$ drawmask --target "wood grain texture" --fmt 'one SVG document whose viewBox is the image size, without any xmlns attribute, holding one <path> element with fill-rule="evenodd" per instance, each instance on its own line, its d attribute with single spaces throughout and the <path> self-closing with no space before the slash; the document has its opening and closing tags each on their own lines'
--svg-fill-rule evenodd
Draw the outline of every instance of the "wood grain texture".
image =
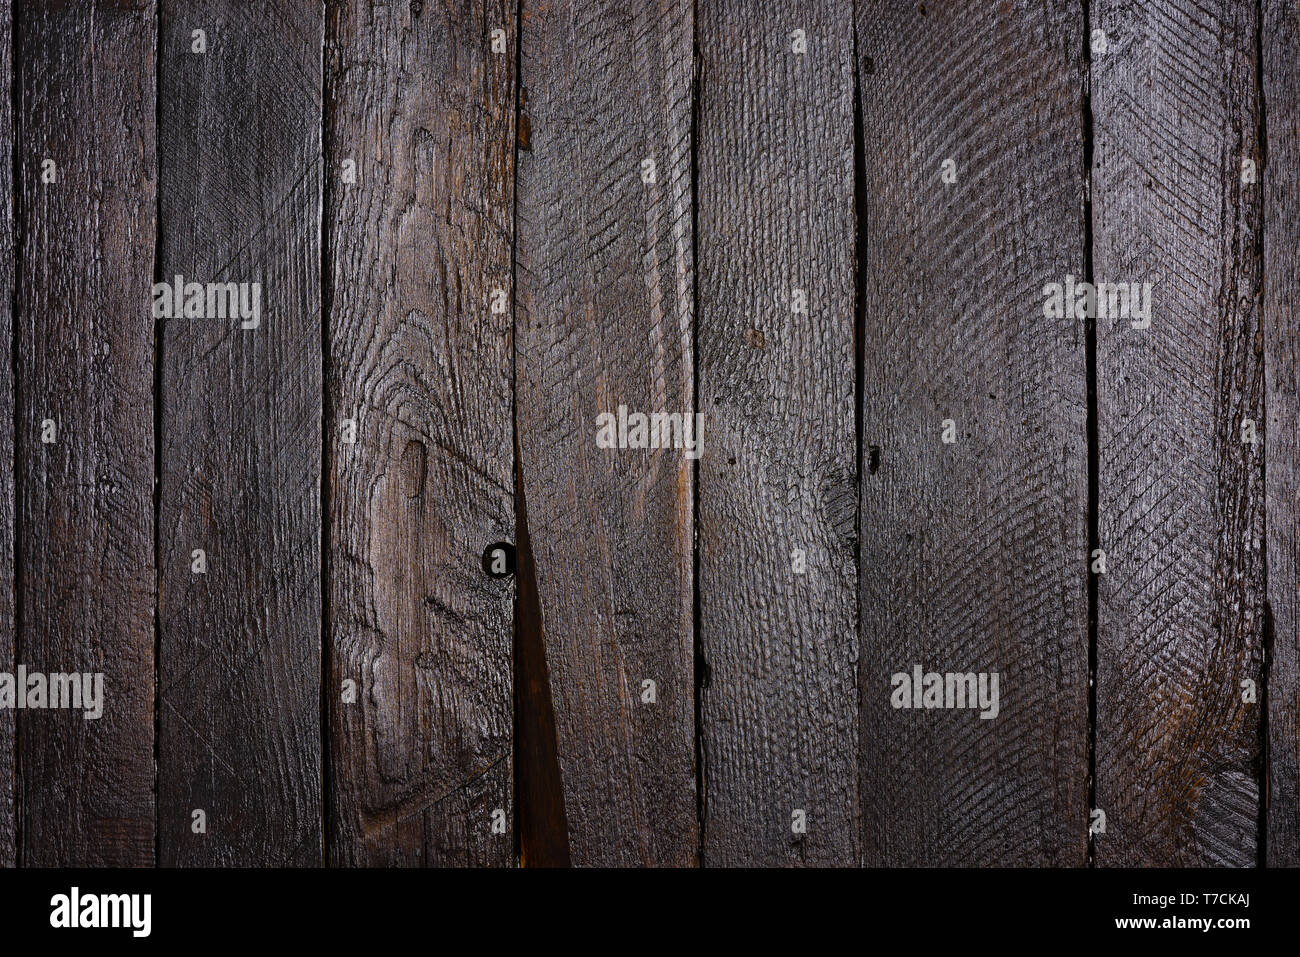
<svg viewBox="0 0 1300 957">
<path fill-rule="evenodd" d="M 1262 443 L 1243 443 L 1242 420 L 1261 422 L 1264 377 L 1259 309 L 1259 185 L 1242 184 L 1242 158 L 1257 158 L 1256 7 L 1231 0 L 1202 4 L 1173 0 L 1147 6 L 1106 0 L 1092 5 L 1090 27 L 1106 31 L 1108 49 L 1091 55 L 1091 82 L 1095 153 L 1092 172 L 1094 276 L 1099 282 L 1151 282 L 1150 329 L 1133 329 L 1129 318 L 1097 318 L 1099 536 L 1109 566 L 1098 582 L 1096 709 L 1096 805 L 1106 813 L 1107 832 L 1095 838 L 1095 860 L 1103 866 L 1254 864 L 1259 814 L 1260 704 L 1243 704 L 1241 680 L 1261 682 L 1264 620 Z"/>
<path fill-rule="evenodd" d="M 859 860 L 855 382 L 854 349 L 855 276 L 853 8 L 848 1 L 813 2 L 754 5 L 735 2 L 702 5 L 698 24 L 701 78 L 698 134 L 699 312 L 699 394 L 709 443 L 699 465 L 700 646 L 709 677 L 700 692 L 704 792 L 703 861 L 705 865 L 857 865 Z M 807 814 L 807 832 L 791 831 L 795 809 Z M 799 29 L 807 52 L 795 53 Z"/>
<path fill-rule="evenodd" d="M 1267 682 L 1268 782 L 1265 863 L 1280 867 L 1300 867 L 1300 605 L 1300 405 L 1300 310 L 1295 291 L 1300 282 L 1300 251 L 1295 244 L 1300 231 L 1300 199 L 1295 186 L 1300 165 L 1300 6 L 1293 0 L 1265 0 L 1261 28 L 1263 99 L 1266 110 L 1267 143 L 1260 143 L 1264 211 L 1262 263 L 1264 281 L 1263 310 L 1267 426 L 1265 438 L 1267 594 L 1272 630 Z"/>
<path fill-rule="evenodd" d="M 154 862 L 154 621 L 153 500 L 154 330 L 149 308 L 155 237 L 155 10 L 152 2 L 23 5 L 15 35 L 20 90 L 19 189 L 24 222 L 15 338 L 19 513 L 18 598 L 21 615 L 16 661 L 33 673 L 103 673 L 102 718 L 89 721 L 80 710 L 22 711 L 17 719 L 21 773 L 21 863 L 30 866 L 148 866 Z M 56 424 L 55 442 L 42 443 L 43 420 Z M 54 161 L 58 181 L 42 181 L 44 160 Z"/>
<path fill-rule="evenodd" d="M 517 418 L 523 479 L 554 708 L 557 746 L 572 863 L 688 865 L 697 860 L 693 680 L 692 468 L 682 449 L 598 449 L 595 417 L 623 405 L 633 412 L 693 412 L 693 301 L 691 153 L 692 8 L 681 0 L 647 4 L 606 0 L 528 1 L 521 13 L 521 118 L 517 205 Z M 656 682 L 657 704 L 642 704 L 642 681 Z M 642 163 L 654 160 L 655 183 L 642 182 Z"/>
<path fill-rule="evenodd" d="M 14 127 L 12 88 L 13 77 L 12 34 L 13 15 L 10 0 L 0 0 L 0 671 L 13 672 L 16 629 L 14 611 L 14 538 L 15 534 L 14 485 L 15 466 L 14 429 L 13 354 L 14 252 L 15 232 L 12 172 Z M 15 776 L 15 728 L 13 711 L 0 711 L 0 867 L 13 867 L 16 863 Z"/>
<path fill-rule="evenodd" d="M 1083 19 L 1076 4 L 861 4 L 857 21 L 867 220 L 862 413 L 861 660 L 863 855 L 867 865 L 1080 865 L 1085 862 L 1087 817 L 1086 358 L 1083 323 L 1043 318 L 1043 288 L 1083 271 L 1081 56 Z M 917 664 L 924 672 L 999 673 L 999 714 L 985 721 L 976 709 L 917 710 L 892 707 L 892 674 L 910 674 Z M 940 179 L 947 158 L 955 160 L 956 183 Z M 943 443 L 944 420 L 953 420 L 956 443 Z"/>
<path fill-rule="evenodd" d="M 504 865 L 514 858 L 514 833 L 492 833 L 493 810 L 512 816 L 512 580 L 488 577 L 481 562 L 487 545 L 514 539 L 512 400 L 511 276 L 515 107 L 514 4 L 499 0 L 458 5 L 388 5 L 351 0 L 330 5 L 327 37 L 330 305 L 328 399 L 330 418 L 329 570 L 331 667 L 330 852 L 333 863 L 376 865 Z M 357 683 L 357 703 L 340 703 L 345 678 Z M 356 443 L 344 443 L 341 422 L 356 422 Z M 342 163 L 356 162 L 357 183 L 343 182 Z M 493 52 L 491 30 L 503 29 L 500 52 Z"/>
<path fill-rule="evenodd" d="M 322 341 L 320 293 L 322 6 L 281 0 L 261 5 L 256 17 L 219 0 L 185 3 L 168 0 L 161 5 L 159 63 L 160 277 L 184 276 L 187 281 L 262 283 L 261 326 L 245 330 L 236 319 L 164 319 L 161 387 L 159 805 L 160 859 L 166 865 L 315 865 L 322 861 L 321 762 L 321 583 Z M 191 553 L 206 550 L 207 574 L 191 573 Z M 192 53 L 192 30 L 206 30 L 207 53 Z M 194 809 L 206 811 L 207 833 L 191 832 Z"/>
</svg>

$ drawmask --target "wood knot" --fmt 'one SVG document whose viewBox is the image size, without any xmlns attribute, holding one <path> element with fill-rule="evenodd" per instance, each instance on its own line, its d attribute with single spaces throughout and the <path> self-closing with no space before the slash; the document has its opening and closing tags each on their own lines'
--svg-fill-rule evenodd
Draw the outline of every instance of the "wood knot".
<svg viewBox="0 0 1300 957">
<path fill-rule="evenodd" d="M 424 486 L 427 470 L 427 452 L 423 442 L 417 439 L 412 439 L 407 444 L 402 454 L 401 469 L 403 490 L 408 498 L 414 498 L 420 495 Z"/>
</svg>

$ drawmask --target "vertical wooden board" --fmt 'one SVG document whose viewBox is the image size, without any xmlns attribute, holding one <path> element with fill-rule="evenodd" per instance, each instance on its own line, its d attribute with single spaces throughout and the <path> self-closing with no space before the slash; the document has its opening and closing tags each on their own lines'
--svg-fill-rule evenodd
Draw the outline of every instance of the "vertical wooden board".
<svg viewBox="0 0 1300 957">
<path fill-rule="evenodd" d="M 169 0 L 161 3 L 159 55 L 160 279 L 202 283 L 245 283 L 250 307 L 254 282 L 261 284 L 260 315 L 255 329 L 231 318 L 165 318 L 161 383 L 159 856 L 165 865 L 310 865 L 322 861 L 321 756 L 321 583 L 322 341 L 320 291 L 322 5 L 280 0 L 260 5 L 257 16 L 217 0 L 183 4 Z M 205 551 L 207 573 L 193 573 L 193 551 Z M 206 833 L 193 832 L 195 810 L 206 815 Z M 195 53 L 196 31 L 202 29 L 207 52 Z"/>
<path fill-rule="evenodd" d="M 1272 630 L 1267 680 L 1267 737 L 1268 741 L 1267 842 L 1263 860 L 1270 866 L 1300 867 L 1300 617 L 1300 421 L 1300 312 L 1294 291 L 1300 282 L 1300 251 L 1295 244 L 1300 231 L 1300 198 L 1295 187 L 1300 164 L 1300 6 L 1292 0 L 1265 0 L 1261 28 L 1263 100 L 1267 138 L 1255 160 L 1262 167 L 1263 209 L 1264 346 L 1266 381 L 1266 514 L 1267 596 Z"/>
<path fill-rule="evenodd" d="M 855 274 L 853 8 L 847 0 L 811 3 L 706 3 L 699 18 L 700 86 L 698 165 L 699 281 L 699 392 L 707 442 L 699 463 L 700 643 L 708 678 L 701 690 L 702 777 L 704 784 L 703 863 L 707 865 L 858 864 L 859 858 L 856 517 L 857 513 L 854 329 Z M 803 811 L 807 829 L 795 833 L 794 812 Z"/>
<path fill-rule="evenodd" d="M 15 658 L 31 674 L 102 673 L 101 717 L 89 720 L 81 710 L 26 710 L 17 717 L 21 778 L 20 862 L 29 866 L 148 866 L 154 862 L 154 398 L 154 334 L 149 295 L 155 244 L 155 12 L 153 3 L 96 3 L 23 5 L 16 30 L 19 85 L 19 185 L 23 224 L 16 336 L 18 571 L 19 638 Z"/>
<path fill-rule="evenodd" d="M 1259 812 L 1259 703 L 1243 703 L 1242 679 L 1261 683 L 1264 615 L 1262 443 L 1243 443 L 1243 419 L 1261 422 L 1263 370 L 1258 309 L 1259 185 L 1242 183 L 1242 158 L 1256 158 L 1255 6 L 1226 0 L 1199 6 L 1177 0 L 1139 6 L 1107 0 L 1093 5 L 1091 75 L 1094 145 L 1092 177 L 1094 279 L 1099 283 L 1151 283 L 1149 329 L 1141 317 L 1097 316 L 1098 530 L 1108 564 L 1098 583 L 1096 706 L 1096 806 L 1106 815 L 1106 831 L 1094 838 L 1095 858 L 1103 866 L 1254 864 Z M 1105 52 L 1098 49 L 1096 30 L 1105 31 Z"/>
<path fill-rule="evenodd" d="M 1086 859 L 1088 672 L 1085 554 L 1087 521 L 1086 342 L 1082 323 L 1044 317 L 1044 287 L 1083 270 L 1082 14 L 1067 2 L 987 4 L 865 4 L 857 11 L 866 224 L 861 523 L 861 668 L 863 856 L 870 865 L 1082 865 Z M 936 709 L 908 707 L 916 667 L 924 674 L 986 674 L 986 702 L 998 673 L 998 707 Z M 956 182 L 943 181 L 949 158 Z"/>
<path fill-rule="evenodd" d="M 330 411 L 329 545 L 331 861 L 342 864 L 507 864 L 513 859 L 514 831 L 493 832 L 493 811 L 507 824 L 512 813 L 512 581 L 488 576 L 482 561 L 488 546 L 514 539 L 511 312 L 515 100 L 514 2 L 477 0 L 467 8 L 346 0 L 331 4 L 327 27 L 329 306 L 327 407 Z M 356 703 L 343 703 L 341 690 L 345 680 L 356 682 Z M 355 183 L 344 167 L 355 163 Z"/>
<path fill-rule="evenodd" d="M 0 671 L 13 672 L 15 628 L 14 607 L 14 423 L 12 306 L 14 301 L 14 246 L 12 74 L 12 9 L 9 0 L 0 0 L 0 471 L 0 650 Z M 6 709 L 0 712 L 0 867 L 13 867 L 16 861 L 14 749 L 15 737 L 14 711 Z"/>
<path fill-rule="evenodd" d="M 624 405 L 630 413 L 693 413 L 693 296 L 691 163 L 692 7 L 682 0 L 648 4 L 615 0 L 528 1 L 521 11 L 521 115 L 517 199 L 517 416 L 522 472 L 553 697 L 559 763 L 573 864 L 692 864 L 697 856 L 694 731 L 692 523 L 692 463 L 680 448 L 599 448 L 596 417 Z M 656 704 L 642 703 L 644 681 L 655 682 Z"/>
</svg>

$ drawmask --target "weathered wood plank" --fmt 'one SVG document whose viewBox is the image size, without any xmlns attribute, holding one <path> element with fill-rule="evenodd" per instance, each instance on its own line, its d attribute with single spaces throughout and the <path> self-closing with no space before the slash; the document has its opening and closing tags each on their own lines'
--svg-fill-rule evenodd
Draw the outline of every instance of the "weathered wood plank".
<svg viewBox="0 0 1300 957">
<path fill-rule="evenodd" d="M 28 710 L 18 716 L 22 816 L 20 861 L 28 866 L 148 866 L 154 862 L 154 397 L 154 333 L 149 298 L 155 242 L 155 11 L 153 2 L 22 5 L 15 34 L 20 93 L 19 186 L 23 223 L 16 333 L 18 557 L 18 663 L 38 673 L 102 673 L 102 717 L 88 720 L 82 710 Z"/>
<path fill-rule="evenodd" d="M 1300 253 L 1295 244 L 1300 231 L 1300 196 L 1295 187 L 1300 164 L 1300 5 L 1292 0 L 1264 0 L 1261 30 L 1263 97 L 1267 143 L 1260 143 L 1263 192 L 1263 314 L 1267 425 L 1265 436 L 1267 595 L 1272 627 L 1267 683 L 1268 779 L 1266 863 L 1270 866 L 1300 867 L 1300 575 L 1300 310 L 1294 291 L 1300 283 Z"/>
<path fill-rule="evenodd" d="M 12 111 L 12 9 L 9 0 L 0 0 L 0 424 L 0 604 L 0 671 L 13 672 L 15 628 L 14 607 L 14 455 L 13 330 L 14 262 L 13 141 L 14 125 Z M 14 755 L 15 729 L 13 710 L 0 710 L 0 867 L 13 867 L 16 862 L 16 843 Z"/>
<path fill-rule="evenodd" d="M 1091 4 L 1091 29 L 1105 31 L 1106 50 L 1092 41 L 1091 84 L 1095 152 L 1092 171 L 1093 269 L 1096 282 L 1151 283 L 1150 317 L 1096 317 L 1100 545 L 1108 558 L 1098 582 L 1096 706 L 1096 806 L 1106 814 L 1106 832 L 1095 837 L 1095 861 L 1107 866 L 1249 865 L 1255 863 L 1259 813 L 1260 703 L 1243 703 L 1243 679 L 1261 682 L 1264 620 L 1262 443 L 1243 442 L 1243 421 L 1261 422 L 1264 377 L 1259 309 L 1259 184 L 1243 184 L 1242 159 L 1257 157 L 1256 7 L 1229 0 L 1198 5 L 1182 0 L 1143 5 L 1105 0 Z"/>
<path fill-rule="evenodd" d="M 517 204 L 517 415 L 522 471 L 554 706 L 558 754 L 573 864 L 691 864 L 697 856 L 693 699 L 692 465 L 681 449 L 599 448 L 596 417 L 624 406 L 633 413 L 693 412 L 693 287 L 691 193 L 692 6 L 682 0 L 650 5 L 606 0 L 545 3 L 528 0 L 521 12 L 521 120 Z M 655 682 L 656 704 L 642 703 L 644 681 Z"/>
<path fill-rule="evenodd" d="M 870 865 L 1081 865 L 1086 859 L 1088 667 L 1085 556 L 1087 519 L 1086 356 L 1083 323 L 1043 317 L 1044 286 L 1083 272 L 1082 16 L 1077 4 L 865 4 L 857 11 L 867 241 L 863 343 L 861 555 L 861 657 L 863 856 Z M 911 709 L 911 677 L 918 666 L 923 673 L 981 673 L 998 675 L 998 709 Z M 942 179 L 947 159 L 954 160 L 955 183 Z"/>
<path fill-rule="evenodd" d="M 493 811 L 508 825 L 512 809 L 512 581 L 487 575 L 482 561 L 487 546 L 514 539 L 511 311 L 515 108 L 514 2 L 479 0 L 467 5 L 374 5 L 368 0 L 331 2 L 327 28 L 329 305 L 329 544 L 331 861 L 342 865 L 509 864 L 514 854 L 514 830 L 493 831 Z M 343 681 L 356 682 L 356 703 L 341 702 Z M 343 166 L 355 163 L 355 184 Z"/>
<path fill-rule="evenodd" d="M 704 787 L 703 862 L 707 865 L 858 864 L 859 858 L 857 647 L 857 511 L 854 334 L 855 273 L 853 7 L 847 0 L 774 4 L 720 3 L 701 6 L 698 198 L 700 292 L 698 389 L 709 442 L 699 464 L 700 644 L 709 679 L 700 690 Z M 794 812 L 804 813 L 807 828 L 795 833 Z"/>
<path fill-rule="evenodd" d="M 256 16 L 219 0 L 190 3 L 161 3 L 159 69 L 160 279 L 204 283 L 234 282 L 261 285 L 260 314 L 256 328 L 231 318 L 171 318 L 163 320 L 160 523 L 159 841 L 161 862 L 168 865 L 320 864 L 322 854 L 321 773 L 321 581 L 322 343 L 320 289 L 322 11 L 320 5 L 281 0 L 260 5 Z M 206 812 L 206 834 L 191 828 L 195 809 Z M 192 554 L 205 551 L 207 573 L 195 574 Z M 195 53 L 195 30 L 205 30 L 206 53 Z"/>
</svg>

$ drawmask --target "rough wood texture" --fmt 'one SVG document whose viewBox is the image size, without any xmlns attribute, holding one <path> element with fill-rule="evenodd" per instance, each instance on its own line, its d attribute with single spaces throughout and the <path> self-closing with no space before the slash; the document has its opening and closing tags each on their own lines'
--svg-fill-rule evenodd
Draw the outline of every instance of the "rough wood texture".
<svg viewBox="0 0 1300 957">
<path fill-rule="evenodd" d="M 698 138 L 698 198 L 700 295 L 698 388 L 709 441 L 699 467 L 700 644 L 708 678 L 702 688 L 703 862 L 708 865 L 856 865 L 859 859 L 855 383 L 854 350 L 855 279 L 853 10 L 847 0 L 787 1 L 756 11 L 751 3 L 706 3 L 698 22 L 701 75 Z M 806 812 L 807 832 L 792 831 L 794 810 Z"/>
<path fill-rule="evenodd" d="M 320 289 L 322 11 L 320 5 L 281 0 L 260 5 L 256 16 L 219 0 L 189 3 L 162 2 L 159 63 L 160 277 L 200 282 L 259 282 L 262 287 L 260 327 L 246 330 L 234 319 L 165 319 L 161 385 L 159 807 L 160 858 L 167 865 L 304 865 L 321 863 L 321 523 L 322 343 Z M 206 550 L 207 574 L 191 572 L 194 549 Z M 192 833 L 192 811 L 206 811 L 207 833 Z M 196 29 L 206 30 L 207 53 L 191 53 Z"/>
<path fill-rule="evenodd" d="M 268 0 L 254 9 L 228 0 L 0 1 L 0 671 L 105 673 L 105 715 L 0 708 L 0 865 L 405 865 L 1072 865 L 1300 865 L 1300 198 L 1300 0 L 911 0 L 458 0 Z M 151 282 L 259 283 L 260 319 L 152 316 Z M 618 411 L 704 415 L 701 460 L 678 448 L 601 448 L 597 416 Z M 998 711 L 902 709 L 893 678 L 922 672 L 998 674 Z M 1151 322 L 1044 313 L 1047 288 L 1067 281 L 1151 284 Z M 481 563 L 488 545 L 518 541 L 517 577 L 492 578 Z M 1093 538 L 1106 554 L 1104 574 L 1088 575 Z M 1107 828 L 1088 839 L 1090 796 Z"/>
<path fill-rule="evenodd" d="M 21 81 L 19 164 L 23 220 L 16 340 L 19 535 L 17 661 L 35 673 L 103 673 L 102 718 L 88 721 L 80 710 L 23 711 L 18 717 L 22 820 L 20 859 L 27 866 L 145 866 L 154 861 L 154 697 L 153 426 L 154 330 L 149 308 L 155 231 L 154 5 L 143 2 L 25 5 L 19 15 L 15 56 Z M 53 160 L 58 182 L 43 182 L 43 161 Z M 55 424 L 54 443 L 42 443 L 43 420 Z"/>
<path fill-rule="evenodd" d="M 508 864 L 514 853 L 514 832 L 492 833 L 493 810 L 512 816 L 512 580 L 490 578 L 481 563 L 487 545 L 514 539 L 511 312 L 514 136 L 514 2 L 477 0 L 465 7 L 349 1 L 331 4 L 328 27 L 330 307 L 327 406 L 330 411 L 330 557 L 331 861 L 347 865 Z M 340 689 L 347 678 L 357 682 L 357 703 L 342 704 Z M 343 442 L 343 420 L 356 422 L 356 444 Z M 356 162 L 356 183 L 344 183 L 343 162 Z M 500 29 L 500 51 L 493 52 L 491 31 Z"/>
<path fill-rule="evenodd" d="M 1100 543 L 1109 558 L 1098 583 L 1096 805 L 1106 813 L 1107 831 L 1094 839 L 1096 861 L 1104 866 L 1254 864 L 1259 811 L 1260 703 L 1243 704 L 1243 678 L 1261 684 L 1264 617 L 1262 442 L 1243 443 L 1243 420 L 1262 422 L 1263 366 L 1259 309 L 1259 185 L 1242 184 L 1242 158 L 1256 158 L 1255 6 L 1230 0 L 1203 4 L 1168 2 L 1152 7 L 1104 0 L 1091 8 L 1091 28 L 1106 30 L 1108 50 L 1090 58 L 1095 152 L 1092 173 L 1094 274 L 1098 282 L 1152 282 L 1150 329 L 1133 329 L 1129 318 L 1097 318 Z"/>
<path fill-rule="evenodd" d="M 14 663 L 15 620 L 14 615 L 14 422 L 12 307 L 14 300 L 14 211 L 12 172 L 13 166 L 12 65 L 12 10 L 9 0 L 0 0 L 0 671 L 12 672 Z M 13 867 L 16 862 L 14 747 L 15 739 L 14 711 L 0 711 L 0 867 Z"/>
<path fill-rule="evenodd" d="M 1267 143 L 1260 143 L 1263 192 L 1264 345 L 1266 377 L 1266 470 L 1267 584 L 1272 633 L 1267 683 L 1269 769 L 1265 861 L 1269 866 L 1300 867 L 1300 606 L 1300 390 L 1300 312 L 1295 291 L 1300 284 L 1300 252 L 1295 244 L 1300 231 L 1300 197 L 1295 184 L 1300 165 L 1300 6 L 1293 0 L 1265 0 L 1261 27 L 1263 92 L 1266 115 Z"/>
<path fill-rule="evenodd" d="M 598 449 L 596 417 L 624 405 L 632 412 L 693 412 L 691 158 L 692 8 L 685 0 L 665 0 L 658 4 L 581 0 L 545 4 L 528 0 L 521 11 L 521 118 L 517 205 L 517 419 L 542 622 L 544 629 L 573 864 L 691 864 L 697 856 L 693 699 L 692 467 L 681 449 Z M 642 682 L 655 681 L 658 703 L 642 704 Z M 642 182 L 645 160 L 654 160 L 654 183 Z"/>
<path fill-rule="evenodd" d="M 868 865 L 1081 865 L 1086 857 L 1087 702 L 1086 505 L 1086 342 L 1082 323 L 1043 318 L 1043 288 L 1083 272 L 1081 56 L 1083 19 L 1076 4 L 864 4 L 857 11 L 867 221 L 862 413 L 861 652 L 863 855 Z M 917 664 L 926 672 L 999 673 L 999 714 L 985 721 L 977 709 L 917 710 L 892 707 L 892 674 L 910 674 Z M 956 183 L 942 182 L 943 163 L 955 161 Z M 952 419 L 956 442 L 943 443 L 944 420 Z M 1020 56 L 1024 50 L 1053 50 L 1053 56 Z"/>
</svg>

